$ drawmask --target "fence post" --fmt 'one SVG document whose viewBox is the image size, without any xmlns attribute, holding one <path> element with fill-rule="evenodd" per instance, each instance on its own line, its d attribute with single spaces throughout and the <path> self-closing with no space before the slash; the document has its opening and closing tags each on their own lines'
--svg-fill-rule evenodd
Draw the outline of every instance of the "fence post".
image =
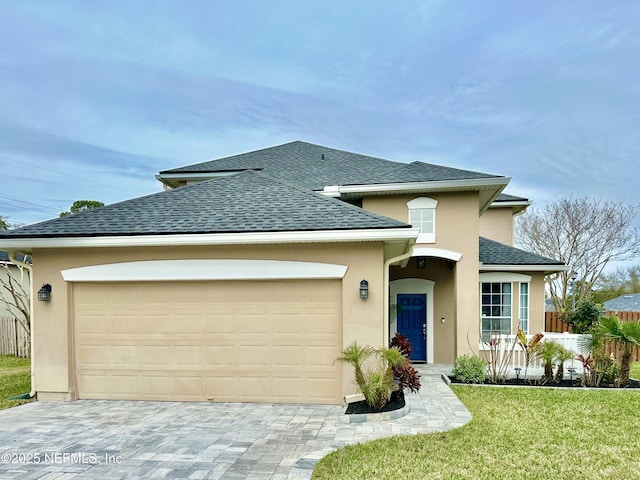
<svg viewBox="0 0 640 480">
<path fill-rule="evenodd" d="M 18 321 L 17 317 L 14 317 L 14 323 L 15 343 L 15 356 L 18 357 L 19 355 L 19 348 L 18 329 Z"/>
</svg>

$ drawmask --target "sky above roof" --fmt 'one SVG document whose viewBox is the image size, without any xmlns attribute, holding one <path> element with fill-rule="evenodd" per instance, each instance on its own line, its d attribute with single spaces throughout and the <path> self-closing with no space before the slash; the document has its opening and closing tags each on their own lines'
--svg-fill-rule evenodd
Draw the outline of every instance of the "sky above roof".
<svg viewBox="0 0 640 480">
<path fill-rule="evenodd" d="M 163 170 L 298 140 L 402 162 L 420 161 L 513 177 L 507 193 L 528 197 L 538 205 L 571 194 L 640 203 L 637 181 L 640 165 L 640 3 L 633 1 L 599 2 L 476 2 L 411 0 L 404 2 L 373 1 L 325 2 L 273 1 L 268 2 L 132 1 L 87 2 L 0 0 L 0 173 L 4 182 L 0 194 L 0 213 L 14 223 L 27 224 L 55 217 L 75 200 L 88 199 L 111 203 L 159 191 L 162 187 L 153 175 Z"/>
</svg>

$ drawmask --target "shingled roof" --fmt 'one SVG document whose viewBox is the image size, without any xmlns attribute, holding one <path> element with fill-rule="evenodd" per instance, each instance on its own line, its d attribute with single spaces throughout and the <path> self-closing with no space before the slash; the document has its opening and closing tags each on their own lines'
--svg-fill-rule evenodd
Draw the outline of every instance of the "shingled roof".
<svg viewBox="0 0 640 480">
<path fill-rule="evenodd" d="M 83 237 L 130 235 L 143 235 L 266 232 L 335 230 L 410 228 L 407 224 L 367 211 L 344 202 L 321 195 L 286 183 L 262 173 L 247 171 L 239 174 L 210 180 L 191 186 L 163 192 L 118 203 L 2 233 L 0 238 Z"/>
<path fill-rule="evenodd" d="M 562 261 L 557 260 L 535 254 L 504 244 L 482 237 L 479 238 L 479 246 L 480 250 L 479 259 L 482 265 L 529 265 L 552 266 L 565 265 Z"/>
<path fill-rule="evenodd" d="M 622 312 L 620 311 L 640 312 L 640 294 L 636 293 L 637 294 L 626 294 L 604 302 L 603 307 L 606 311 L 611 311 Z"/>
<path fill-rule="evenodd" d="M 258 150 L 160 172 L 159 176 L 177 174 L 211 174 L 243 171 L 248 169 L 259 170 L 272 176 L 312 190 L 322 190 L 325 186 L 423 182 L 449 180 L 464 180 L 486 178 L 506 178 L 501 176 L 418 162 L 406 164 L 331 148 L 300 141 L 295 141 L 282 145 Z"/>
</svg>

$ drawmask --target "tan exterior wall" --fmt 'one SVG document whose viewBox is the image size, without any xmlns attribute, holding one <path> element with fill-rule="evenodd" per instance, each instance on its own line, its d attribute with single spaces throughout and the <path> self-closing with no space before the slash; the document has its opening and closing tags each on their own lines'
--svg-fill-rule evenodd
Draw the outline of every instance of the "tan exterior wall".
<svg viewBox="0 0 640 480">
<path fill-rule="evenodd" d="M 479 296 L 478 282 L 479 234 L 479 197 L 477 192 L 444 193 L 367 197 L 363 198 L 363 208 L 404 222 L 408 222 L 408 211 L 407 202 L 415 198 L 428 197 L 438 201 L 436 212 L 436 240 L 435 244 L 415 245 L 447 250 L 462 254 L 462 258 L 455 265 L 451 273 L 452 292 L 442 297 L 441 302 L 452 302 L 439 314 L 435 311 L 439 308 L 434 303 L 434 316 L 435 344 L 441 341 L 440 335 L 444 335 L 442 345 L 435 347 L 434 360 L 451 363 L 456 356 L 466 353 L 472 353 L 469 345 L 477 345 L 479 341 L 478 314 Z M 452 351 L 448 352 L 447 342 L 452 338 Z M 444 327 L 439 321 L 444 315 L 445 319 Z M 439 287 L 436 282 L 433 295 Z"/>
<path fill-rule="evenodd" d="M 504 208 L 490 208 L 479 218 L 479 235 L 486 238 L 508 245 L 513 245 L 514 239 L 514 220 L 511 208 L 502 207 Z"/>
<path fill-rule="evenodd" d="M 455 359 L 454 354 L 455 349 L 454 342 L 454 314 L 455 308 L 453 267 L 455 269 L 455 264 L 446 260 L 434 258 L 429 258 L 425 269 L 418 269 L 416 265 L 416 259 L 412 258 L 405 268 L 398 266 L 392 266 L 390 273 L 390 281 L 405 278 L 423 278 L 434 282 L 433 301 L 434 363 L 453 363 Z M 444 317 L 444 323 L 440 322 Z"/>
<path fill-rule="evenodd" d="M 529 304 L 530 314 L 529 334 L 533 334 L 544 331 L 545 327 L 545 275 L 542 273 L 529 273 L 532 277 L 530 284 L 530 297 Z"/>
<path fill-rule="evenodd" d="M 33 251 L 34 273 L 34 286 L 49 282 L 52 286 L 51 302 L 34 302 L 34 387 L 40 399 L 75 399 L 75 374 L 73 370 L 73 317 L 72 313 L 73 285 L 62 280 L 61 270 L 77 267 L 130 261 L 176 259 L 260 259 L 316 262 L 348 265 L 348 270 L 342 282 L 343 314 L 343 347 L 357 339 L 359 343 L 382 347 L 385 329 L 383 311 L 384 290 L 383 285 L 383 243 L 340 243 L 340 244 L 233 246 L 206 247 L 141 248 L 42 249 Z M 355 393 L 352 367 L 345 366 L 343 370 L 343 391 L 347 394 Z M 369 297 L 366 301 L 359 298 L 359 284 L 362 279 L 369 280 Z"/>
</svg>

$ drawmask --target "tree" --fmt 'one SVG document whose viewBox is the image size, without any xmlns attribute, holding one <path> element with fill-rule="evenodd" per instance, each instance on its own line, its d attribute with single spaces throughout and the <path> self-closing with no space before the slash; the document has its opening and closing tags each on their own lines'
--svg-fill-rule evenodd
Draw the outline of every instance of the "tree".
<svg viewBox="0 0 640 480">
<path fill-rule="evenodd" d="M 9 312 L 11 312 L 21 326 L 30 337 L 31 313 L 29 288 L 24 286 L 24 276 L 30 274 L 24 266 L 11 264 L 7 262 L 3 262 L 0 267 L 6 270 L 6 275 L 0 275 L 0 303 L 4 304 Z M 15 267 L 17 271 L 11 270 Z"/>
<path fill-rule="evenodd" d="M 0 231 L 5 231 L 9 229 L 9 224 L 6 217 L 0 215 Z"/>
<path fill-rule="evenodd" d="M 103 202 L 91 200 L 75 200 L 71 206 L 69 211 L 64 211 L 60 213 L 60 217 L 64 217 L 69 215 L 78 213 L 83 211 L 90 210 L 104 206 Z"/>
<path fill-rule="evenodd" d="M 634 221 L 638 207 L 627 205 L 620 201 L 607 201 L 591 199 L 587 197 L 579 198 L 568 197 L 549 204 L 541 209 L 532 209 L 526 214 L 518 218 L 516 226 L 518 246 L 537 254 L 560 260 L 569 266 L 569 271 L 548 277 L 550 294 L 556 309 L 566 314 L 570 309 L 573 293 L 578 304 L 589 297 L 594 285 L 607 265 L 613 261 L 624 261 L 640 256 L 640 227 L 634 226 Z M 576 284 L 571 280 L 572 272 L 576 272 Z"/>
<path fill-rule="evenodd" d="M 603 273 L 596 282 L 592 296 L 593 301 L 601 304 L 608 300 L 618 297 L 625 294 L 629 294 L 640 293 L 640 264 L 624 268 L 619 268 L 615 271 L 609 274 Z"/>
</svg>

